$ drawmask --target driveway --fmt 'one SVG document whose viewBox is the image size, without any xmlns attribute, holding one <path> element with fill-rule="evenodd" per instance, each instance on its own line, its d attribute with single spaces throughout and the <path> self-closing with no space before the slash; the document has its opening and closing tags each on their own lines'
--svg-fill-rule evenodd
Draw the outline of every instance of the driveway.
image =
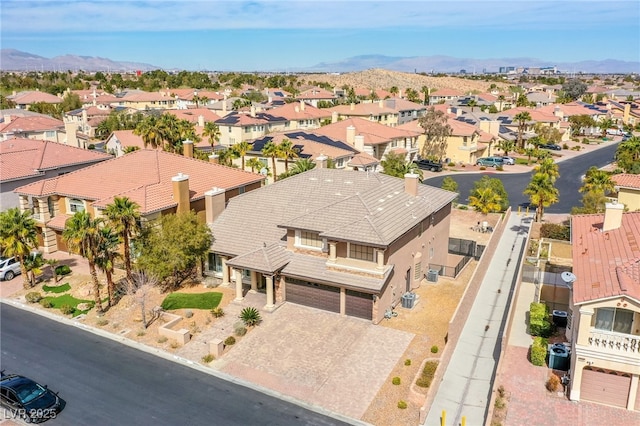
<svg viewBox="0 0 640 426">
<path fill-rule="evenodd" d="M 413 338 L 414 334 L 374 325 L 369 321 L 348 317 L 288 303 L 283 305 L 256 329 L 248 333 L 228 354 L 214 363 L 221 371 L 329 410 L 357 419 L 361 418 Z"/>
</svg>

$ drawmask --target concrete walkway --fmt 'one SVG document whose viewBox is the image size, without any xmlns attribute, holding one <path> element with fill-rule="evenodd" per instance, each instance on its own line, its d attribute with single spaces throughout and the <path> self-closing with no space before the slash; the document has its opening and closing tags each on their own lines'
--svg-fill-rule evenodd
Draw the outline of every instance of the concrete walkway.
<svg viewBox="0 0 640 426">
<path fill-rule="evenodd" d="M 531 219 L 513 213 L 509 219 L 502 237 L 479 290 L 460 338 L 426 419 L 425 425 L 432 426 L 440 425 L 443 409 L 446 413 L 446 425 L 459 425 L 464 415 L 468 424 L 475 425 L 485 424 L 493 380 L 500 351 L 499 336 L 502 336 L 507 314 L 510 294 L 517 281 L 517 274 L 529 229 Z"/>
</svg>

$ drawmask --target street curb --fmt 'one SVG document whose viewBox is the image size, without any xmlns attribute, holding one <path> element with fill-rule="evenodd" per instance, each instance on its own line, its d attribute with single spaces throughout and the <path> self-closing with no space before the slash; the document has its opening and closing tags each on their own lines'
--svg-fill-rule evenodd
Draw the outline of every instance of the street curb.
<svg viewBox="0 0 640 426">
<path fill-rule="evenodd" d="M 73 326 L 102 337 L 125 345 L 132 348 L 199 371 L 234 384 L 242 386 L 301 407 L 314 412 L 352 425 L 361 426 L 374 426 L 369 423 L 363 422 L 328 410 L 320 406 L 314 405 L 259 385 L 204 366 L 198 363 L 179 356 L 174 355 L 162 350 L 144 345 L 126 337 L 112 334 L 100 329 L 69 318 L 58 316 L 47 311 L 34 308 L 20 302 L 4 298 L 0 298 L 0 304 L 6 304 L 47 318 L 69 326 Z"/>
</svg>

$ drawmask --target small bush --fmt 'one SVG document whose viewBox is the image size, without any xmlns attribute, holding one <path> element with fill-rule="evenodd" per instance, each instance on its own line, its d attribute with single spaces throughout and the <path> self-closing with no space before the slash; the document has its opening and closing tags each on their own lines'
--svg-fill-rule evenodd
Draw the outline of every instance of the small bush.
<svg viewBox="0 0 640 426">
<path fill-rule="evenodd" d="M 460 210 L 469 210 L 469 206 L 465 205 L 459 205 L 458 208 Z"/>
<path fill-rule="evenodd" d="M 179 346 L 178 342 L 174 340 L 173 342 L 172 340 L 169 346 L 173 349 L 177 349 Z"/>
<path fill-rule="evenodd" d="M 212 354 L 208 354 L 202 357 L 202 362 L 206 364 L 207 364 L 213 361 L 215 358 Z"/>
<path fill-rule="evenodd" d="M 499 171 L 504 171 L 504 169 L 502 165 L 500 165 L 496 167 L 496 170 Z"/>
<path fill-rule="evenodd" d="M 401 380 L 399 376 L 398 378 L 397 376 L 392 378 L 392 384 L 395 385 L 399 385 L 401 384 Z"/>
<path fill-rule="evenodd" d="M 407 403 L 404 401 L 402 400 L 398 402 L 397 407 L 400 409 L 406 409 L 407 407 Z"/>
<path fill-rule="evenodd" d="M 98 320 L 97 318 L 96 324 L 99 326 L 104 326 L 108 324 L 110 322 L 107 319 L 103 318 L 99 318 Z"/>
<path fill-rule="evenodd" d="M 239 318 L 243 321 L 244 325 L 248 327 L 258 325 L 261 321 L 261 316 L 259 312 L 256 308 L 252 307 L 246 307 L 240 312 Z"/>
<path fill-rule="evenodd" d="M 530 356 L 532 364 L 538 366 L 544 366 L 546 361 L 547 351 L 547 339 L 540 337 L 536 337 L 533 342 L 531 346 L 531 351 Z"/>
<path fill-rule="evenodd" d="M 404 363 L 405 366 L 409 366 L 411 365 L 411 361 L 410 359 L 406 359 Z"/>
<path fill-rule="evenodd" d="M 450 162 L 446 165 L 448 165 L 448 167 L 454 167 L 455 165 L 455 163 L 454 162 Z"/>
<path fill-rule="evenodd" d="M 113 323 L 112 326 L 113 329 L 115 329 L 119 328 L 120 324 L 119 326 L 119 323 Z"/>
<path fill-rule="evenodd" d="M 562 148 L 563 149 L 569 149 L 569 147 L 567 143 L 563 143 Z"/>
<path fill-rule="evenodd" d="M 59 276 L 63 276 L 67 275 L 71 273 L 71 270 L 69 266 L 67 265 L 60 265 L 55 268 L 55 273 Z"/>
<path fill-rule="evenodd" d="M 438 353 L 439 349 L 437 345 L 433 345 L 430 350 L 432 351 L 430 352 L 434 354 Z"/>
<path fill-rule="evenodd" d="M 59 309 L 65 315 L 70 315 L 74 313 L 75 309 L 75 307 L 71 305 L 66 304 L 62 304 Z"/>
<path fill-rule="evenodd" d="M 38 292 L 30 292 L 25 295 L 25 297 L 26 301 L 30 303 L 35 303 L 39 302 L 42 298 L 42 295 Z"/>
<path fill-rule="evenodd" d="M 89 144 L 87 148 L 89 150 L 94 150 L 95 148 L 95 144 Z"/>
<path fill-rule="evenodd" d="M 540 232 L 541 238 L 547 238 L 566 241 L 570 241 L 570 227 L 561 224 L 545 223 L 541 225 Z"/>
<path fill-rule="evenodd" d="M 46 299 L 42 299 L 40 300 L 39 301 L 40 305 L 45 308 L 51 308 L 53 307 L 53 303 L 50 300 Z"/>
<path fill-rule="evenodd" d="M 421 375 L 416 381 L 416 385 L 420 387 L 425 387 L 423 388 L 429 387 L 432 381 L 436 371 L 438 365 L 438 361 L 430 361 L 426 362 Z"/>
<path fill-rule="evenodd" d="M 496 398 L 494 405 L 496 409 L 500 410 L 505 408 L 506 407 L 506 403 L 504 399 L 500 397 Z"/>
<path fill-rule="evenodd" d="M 553 324 L 549 320 L 549 308 L 543 303 L 532 302 L 530 305 L 530 310 L 529 327 L 531 335 L 536 336 L 549 337 L 553 332 Z"/>
<path fill-rule="evenodd" d="M 195 321 L 191 321 L 189 325 L 189 329 L 191 334 L 194 335 L 200 332 L 201 330 L 197 325 Z"/>
<path fill-rule="evenodd" d="M 139 337 L 141 337 L 147 334 L 146 333 L 144 330 L 138 330 L 136 334 Z"/>
<path fill-rule="evenodd" d="M 590 143 L 589 139 L 585 137 L 585 138 L 582 139 L 582 143 L 584 144 L 588 144 Z"/>
<path fill-rule="evenodd" d="M 219 307 L 217 307 L 211 310 L 211 314 L 216 318 L 220 318 L 224 316 L 225 314 L 223 309 Z"/>
<path fill-rule="evenodd" d="M 184 315 L 185 315 L 186 318 L 192 318 L 194 314 L 193 315 L 193 311 L 189 310 L 186 310 Z"/>
<path fill-rule="evenodd" d="M 160 336 L 157 340 L 158 343 L 164 343 L 169 339 L 165 336 Z"/>
<path fill-rule="evenodd" d="M 235 337 L 231 336 L 230 336 L 225 339 L 224 344 L 226 346 L 230 346 L 235 344 L 236 342 L 236 341 Z"/>
<path fill-rule="evenodd" d="M 506 391 L 503 385 L 500 385 L 497 390 L 499 396 L 503 398 L 505 397 L 506 393 Z"/>
<path fill-rule="evenodd" d="M 559 390 L 561 383 L 560 378 L 554 374 L 552 374 L 548 380 L 546 384 L 546 387 L 549 392 L 556 392 Z"/>
<path fill-rule="evenodd" d="M 247 331 L 247 329 L 245 326 L 241 325 L 237 326 L 234 326 L 234 334 L 237 336 L 241 336 L 239 337 L 246 335 Z"/>
<path fill-rule="evenodd" d="M 479 170 L 483 171 L 487 169 L 486 168 L 485 166 L 480 166 Z"/>
</svg>

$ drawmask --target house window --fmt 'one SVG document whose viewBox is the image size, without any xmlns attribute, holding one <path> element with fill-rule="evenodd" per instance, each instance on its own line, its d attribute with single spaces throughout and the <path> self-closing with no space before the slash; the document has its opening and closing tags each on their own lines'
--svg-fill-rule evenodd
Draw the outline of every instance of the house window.
<svg viewBox="0 0 640 426">
<path fill-rule="evenodd" d="M 634 312 L 626 309 L 610 308 L 598 308 L 596 311 L 595 328 L 600 330 L 611 331 L 626 334 L 631 334 Z"/>
<path fill-rule="evenodd" d="M 85 211 L 85 207 L 83 201 L 78 199 L 69 199 L 69 209 L 71 213 L 81 212 Z"/>
<path fill-rule="evenodd" d="M 238 193 L 240 194 L 244 194 L 246 191 L 246 187 L 244 186 L 242 186 L 238 188 Z"/>
<path fill-rule="evenodd" d="M 230 125 L 228 128 L 228 132 L 231 133 L 232 133 L 232 128 Z"/>
<path fill-rule="evenodd" d="M 349 258 L 363 260 L 373 262 L 374 260 L 374 249 L 373 247 L 356 244 L 349 244 Z"/>
<path fill-rule="evenodd" d="M 251 127 L 245 127 L 244 129 L 245 133 L 250 133 L 251 131 Z"/>
<path fill-rule="evenodd" d="M 211 253 L 208 253 L 208 268 L 209 272 L 222 273 L 222 259 L 218 254 L 209 252 Z"/>
<path fill-rule="evenodd" d="M 55 137 L 56 133 L 55 131 L 46 131 L 45 133 L 45 137 L 50 138 L 51 138 Z"/>
<path fill-rule="evenodd" d="M 323 246 L 323 242 L 318 233 L 311 232 L 305 231 L 299 231 L 299 237 L 296 245 L 312 248 L 321 249 Z"/>
<path fill-rule="evenodd" d="M 398 143 L 397 140 L 393 140 L 390 144 L 391 148 L 393 148 L 397 147 Z"/>
<path fill-rule="evenodd" d="M 335 164 L 336 168 L 343 168 L 344 166 L 344 159 L 340 158 L 335 160 Z"/>
</svg>

